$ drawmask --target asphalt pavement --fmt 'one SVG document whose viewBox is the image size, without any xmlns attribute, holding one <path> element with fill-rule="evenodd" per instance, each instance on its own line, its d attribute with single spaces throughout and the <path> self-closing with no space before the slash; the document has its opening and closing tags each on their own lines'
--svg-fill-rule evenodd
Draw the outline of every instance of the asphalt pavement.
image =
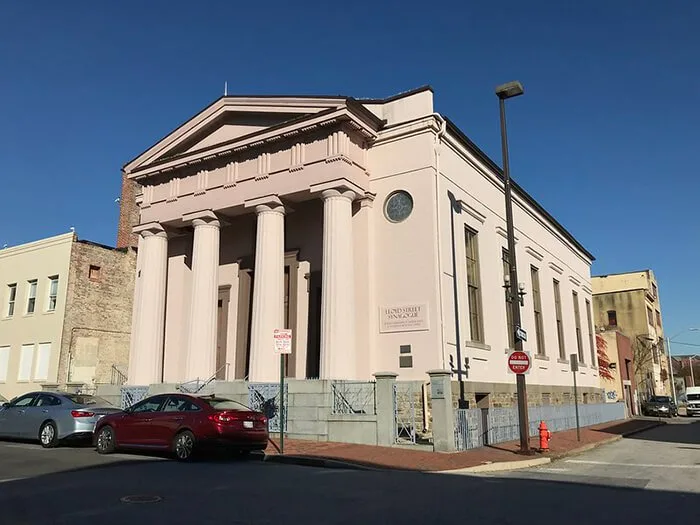
<svg viewBox="0 0 700 525">
<path fill-rule="evenodd" d="M 663 425 L 589 452 L 580 456 L 565 458 L 545 466 L 503 474 L 500 476 L 515 479 L 581 483 L 632 488 L 675 491 L 700 494 L 700 421 L 691 419 L 679 418 L 667 422 Z"/>
<path fill-rule="evenodd" d="M 0 525 L 44 525 L 93 522 L 103 525 L 134 523 L 157 524 L 325 524 L 397 523 L 402 525 L 466 521 L 487 525 L 551 523 L 641 524 L 686 524 L 695 519 L 700 503 L 698 472 L 700 457 L 700 424 L 673 425 L 655 429 L 575 457 L 554 462 L 548 471 L 541 469 L 496 476 L 466 476 L 394 471 L 369 471 L 313 468 L 248 460 L 207 458 L 188 464 L 142 456 L 119 455 L 102 457 L 89 448 L 45 450 L 30 444 L 0 443 L 0 512 Z M 551 468 L 571 469 L 562 473 Z"/>
</svg>

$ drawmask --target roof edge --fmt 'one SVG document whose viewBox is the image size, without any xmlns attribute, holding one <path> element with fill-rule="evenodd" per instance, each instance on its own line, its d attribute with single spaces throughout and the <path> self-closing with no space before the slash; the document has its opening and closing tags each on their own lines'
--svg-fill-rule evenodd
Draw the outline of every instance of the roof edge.
<svg viewBox="0 0 700 525">
<path fill-rule="evenodd" d="M 596 260 L 594 256 L 558 221 L 540 204 L 516 182 L 511 178 L 512 187 L 516 194 L 543 216 L 576 248 L 582 252 L 592 262 Z M 477 158 L 493 171 L 499 179 L 504 180 L 504 175 L 502 169 L 482 150 L 452 121 L 447 117 L 443 115 L 447 125 L 447 129 L 459 139 L 470 150 L 477 156 Z"/>
</svg>

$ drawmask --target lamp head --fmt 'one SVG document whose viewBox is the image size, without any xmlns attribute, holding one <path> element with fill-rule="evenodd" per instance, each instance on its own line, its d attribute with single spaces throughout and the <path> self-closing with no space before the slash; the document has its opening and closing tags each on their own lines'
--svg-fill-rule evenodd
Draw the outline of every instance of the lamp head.
<svg viewBox="0 0 700 525">
<path fill-rule="evenodd" d="M 496 95 L 501 99 L 506 99 L 515 97 L 524 94 L 524 89 L 522 85 L 519 81 L 513 81 L 498 86 L 495 91 Z"/>
</svg>

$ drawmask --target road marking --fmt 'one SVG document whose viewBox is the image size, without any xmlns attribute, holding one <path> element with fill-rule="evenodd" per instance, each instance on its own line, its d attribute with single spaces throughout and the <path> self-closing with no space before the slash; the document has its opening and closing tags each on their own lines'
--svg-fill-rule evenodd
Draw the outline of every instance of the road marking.
<svg viewBox="0 0 700 525">
<path fill-rule="evenodd" d="M 7 482 L 18 481 L 26 478 L 19 477 L 21 478 L 16 478 L 0 479 L 0 483 L 5 483 Z"/>
<path fill-rule="evenodd" d="M 568 472 L 572 469 L 562 468 L 540 468 L 536 469 L 539 472 Z"/>
<path fill-rule="evenodd" d="M 673 465 L 665 464 L 645 464 L 623 463 L 608 462 L 588 460 L 566 460 L 566 463 L 583 464 L 607 466 L 639 467 L 646 468 L 664 468 L 687 469 L 700 469 L 700 465 L 682 465 L 677 464 Z"/>
</svg>

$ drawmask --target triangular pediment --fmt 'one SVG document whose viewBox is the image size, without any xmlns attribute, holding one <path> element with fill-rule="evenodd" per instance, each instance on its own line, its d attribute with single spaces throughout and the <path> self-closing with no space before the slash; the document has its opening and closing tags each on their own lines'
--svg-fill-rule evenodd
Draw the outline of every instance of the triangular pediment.
<svg viewBox="0 0 700 525">
<path fill-rule="evenodd" d="M 320 113 L 344 106 L 346 101 L 346 97 L 223 97 L 180 126 L 146 151 L 125 165 L 124 169 L 127 173 L 142 169 L 171 158 L 206 150 L 221 144 L 231 143 L 248 136 Z"/>
</svg>

